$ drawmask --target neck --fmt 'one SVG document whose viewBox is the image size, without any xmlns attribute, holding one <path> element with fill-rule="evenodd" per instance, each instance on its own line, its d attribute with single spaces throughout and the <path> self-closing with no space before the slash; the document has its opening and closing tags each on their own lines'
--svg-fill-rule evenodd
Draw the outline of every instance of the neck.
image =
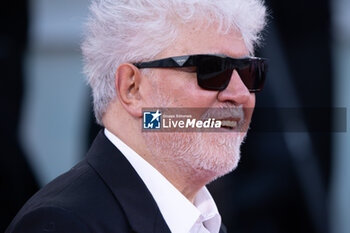
<svg viewBox="0 0 350 233">
<path fill-rule="evenodd" d="M 148 162 L 154 167 L 176 188 L 191 202 L 193 203 L 198 191 L 202 188 L 208 183 L 215 178 L 215 174 L 213 172 L 200 170 L 196 170 L 191 167 L 187 167 L 182 164 L 182 165 L 177 164 L 173 162 L 168 161 L 164 162 L 157 156 L 152 156 L 144 159 Z"/>
</svg>

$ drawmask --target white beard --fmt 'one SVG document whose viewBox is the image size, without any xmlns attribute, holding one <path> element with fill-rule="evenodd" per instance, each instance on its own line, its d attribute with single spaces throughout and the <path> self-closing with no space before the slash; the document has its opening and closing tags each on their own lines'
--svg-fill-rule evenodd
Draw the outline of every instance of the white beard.
<svg viewBox="0 0 350 233">
<path fill-rule="evenodd" d="M 188 175 L 205 176 L 211 176 L 213 180 L 230 172 L 237 167 L 240 157 L 240 147 L 245 137 L 247 129 L 244 129 L 244 122 L 241 122 L 238 127 L 241 129 L 236 132 L 172 132 L 167 133 L 163 132 L 159 132 L 143 133 L 144 140 L 154 160 L 160 163 L 166 167 L 168 167 L 170 163 L 174 165 L 173 169 L 175 169 Z M 170 97 L 159 89 L 156 80 L 151 78 L 155 90 L 153 102 L 155 107 L 168 107 L 173 106 L 173 102 Z M 236 106 L 236 110 L 243 115 L 244 120 L 244 114 L 241 107 Z M 210 118 L 210 112 L 206 112 L 202 115 Z M 153 76 L 152 71 L 148 75 Z M 224 106 L 228 108 L 233 106 Z"/>
<path fill-rule="evenodd" d="M 206 176 L 210 174 L 214 179 L 223 175 L 231 171 L 236 168 L 240 158 L 240 146 L 243 140 L 244 134 L 242 133 L 209 133 L 187 132 L 183 133 L 177 132 L 171 133 L 145 133 L 145 141 L 150 151 L 156 160 L 161 163 L 171 163 L 175 165 L 177 170 L 180 170 L 188 174 L 193 174 Z"/>
</svg>

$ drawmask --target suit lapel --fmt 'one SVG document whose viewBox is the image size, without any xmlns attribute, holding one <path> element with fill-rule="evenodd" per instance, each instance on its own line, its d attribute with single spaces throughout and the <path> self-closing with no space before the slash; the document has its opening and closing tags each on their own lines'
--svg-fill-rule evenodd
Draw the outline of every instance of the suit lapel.
<svg viewBox="0 0 350 233">
<path fill-rule="evenodd" d="M 95 140 L 87 155 L 87 161 L 97 172 L 111 190 L 125 212 L 126 215 L 133 230 L 137 232 L 153 233 L 162 232 L 170 232 L 170 231 L 163 218 L 157 205 L 148 189 L 146 187 L 142 180 L 127 160 L 115 146 L 107 139 L 102 130 L 101 130 Z"/>
</svg>

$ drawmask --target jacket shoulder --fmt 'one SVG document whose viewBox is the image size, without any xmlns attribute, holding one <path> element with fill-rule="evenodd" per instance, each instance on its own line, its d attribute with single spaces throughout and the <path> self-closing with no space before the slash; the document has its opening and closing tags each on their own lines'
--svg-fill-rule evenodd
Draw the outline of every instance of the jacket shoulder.
<svg viewBox="0 0 350 233">
<path fill-rule="evenodd" d="M 35 233 L 46 232 L 59 233 L 63 232 L 68 233 L 89 233 L 91 232 L 87 224 L 83 222 L 80 218 L 70 211 L 66 210 L 62 208 L 54 207 L 41 207 L 31 211 L 22 217 L 18 222 L 11 230 L 10 228 L 4 233 Z"/>
<path fill-rule="evenodd" d="M 122 209 L 119 203 L 109 188 L 84 159 L 69 171 L 55 179 L 44 187 L 31 198 L 21 209 L 5 233 L 30 232 L 111 232 L 127 232 L 128 222 Z M 104 230 L 100 229 L 103 225 Z M 46 230 L 52 228 L 52 231 Z"/>
</svg>

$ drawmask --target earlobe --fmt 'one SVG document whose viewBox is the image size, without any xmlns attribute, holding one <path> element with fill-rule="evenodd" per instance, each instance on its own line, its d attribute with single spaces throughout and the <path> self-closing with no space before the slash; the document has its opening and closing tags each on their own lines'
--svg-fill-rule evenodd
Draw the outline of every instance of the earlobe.
<svg viewBox="0 0 350 233">
<path fill-rule="evenodd" d="M 121 64 L 118 68 L 116 72 L 115 81 L 115 85 L 116 91 L 118 98 L 123 106 L 129 114 L 135 117 L 142 117 L 142 100 L 139 89 L 140 87 L 141 75 L 138 69 L 134 65 L 127 63 Z"/>
</svg>

